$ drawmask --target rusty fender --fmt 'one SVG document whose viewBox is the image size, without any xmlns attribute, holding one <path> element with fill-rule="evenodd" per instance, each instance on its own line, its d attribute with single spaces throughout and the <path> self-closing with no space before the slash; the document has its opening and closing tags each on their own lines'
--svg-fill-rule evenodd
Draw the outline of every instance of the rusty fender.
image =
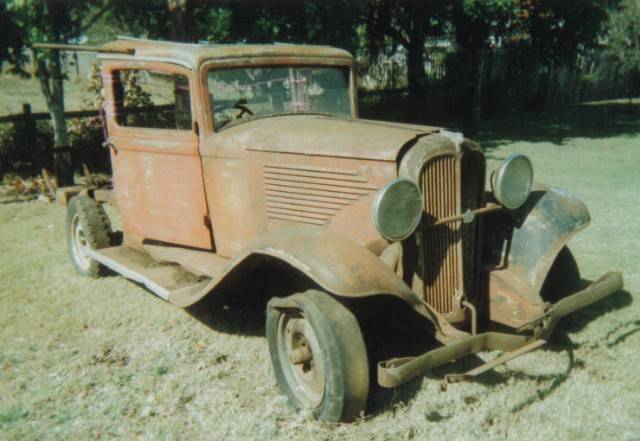
<svg viewBox="0 0 640 441">
<path fill-rule="evenodd" d="M 576 233 L 585 228 L 590 222 L 590 215 L 584 203 L 571 194 L 558 188 L 542 186 L 537 184 L 526 204 L 512 216 L 507 213 L 486 217 L 486 244 L 493 249 L 485 249 L 485 256 L 494 256 L 499 263 L 488 275 L 489 317 L 493 320 L 516 329 L 540 314 L 546 305 L 540 296 L 540 291 L 550 269 L 560 251 Z"/>
<path fill-rule="evenodd" d="M 453 328 L 443 317 L 424 302 L 382 261 L 373 253 L 350 239 L 327 230 L 304 226 L 288 228 L 282 228 L 261 236 L 230 262 L 222 274 L 201 288 L 173 292 L 167 300 L 180 307 L 187 307 L 215 291 L 217 286 L 233 271 L 243 271 L 243 265 L 252 255 L 263 255 L 285 262 L 307 276 L 326 291 L 338 297 L 360 298 L 377 295 L 392 295 L 402 300 L 420 314 L 434 323 L 437 331 L 436 338 L 444 342 L 468 335 Z"/>
<path fill-rule="evenodd" d="M 395 387 L 436 367 L 474 353 L 491 350 L 505 351 L 502 355 L 465 373 L 449 375 L 444 378 L 443 389 L 449 383 L 467 380 L 545 344 L 560 318 L 600 300 L 620 290 L 624 284 L 621 272 L 609 272 L 586 288 L 565 298 L 550 306 L 545 313 L 523 327 L 523 331 L 533 329 L 531 334 L 511 334 L 496 332 L 487 332 L 462 339 L 425 353 L 417 357 L 395 358 L 378 363 L 378 383 L 384 387 Z"/>
</svg>

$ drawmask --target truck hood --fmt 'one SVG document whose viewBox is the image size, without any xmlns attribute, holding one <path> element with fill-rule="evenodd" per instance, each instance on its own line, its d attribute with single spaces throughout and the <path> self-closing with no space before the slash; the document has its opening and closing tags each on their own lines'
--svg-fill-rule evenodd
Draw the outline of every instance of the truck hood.
<svg viewBox="0 0 640 441">
<path fill-rule="evenodd" d="M 315 115 L 287 115 L 257 119 L 241 123 L 223 130 L 215 136 L 217 145 L 222 149 L 237 148 L 241 147 L 247 150 L 366 159 L 389 161 L 395 161 L 401 148 L 406 144 L 420 137 L 440 131 L 435 127 L 356 119 L 343 119 L 334 117 Z"/>
</svg>

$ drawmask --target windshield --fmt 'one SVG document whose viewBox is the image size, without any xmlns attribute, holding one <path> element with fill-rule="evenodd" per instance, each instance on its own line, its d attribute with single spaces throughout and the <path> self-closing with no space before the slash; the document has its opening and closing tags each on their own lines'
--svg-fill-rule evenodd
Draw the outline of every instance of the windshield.
<svg viewBox="0 0 640 441">
<path fill-rule="evenodd" d="M 288 114 L 305 114 L 316 113 L 344 117 L 351 117 L 351 109 L 349 95 L 349 69 L 340 67 L 285 66 L 287 67 L 261 67 L 217 69 L 208 71 L 208 87 L 211 98 L 213 119 L 216 130 L 235 123 L 261 117 Z"/>
</svg>

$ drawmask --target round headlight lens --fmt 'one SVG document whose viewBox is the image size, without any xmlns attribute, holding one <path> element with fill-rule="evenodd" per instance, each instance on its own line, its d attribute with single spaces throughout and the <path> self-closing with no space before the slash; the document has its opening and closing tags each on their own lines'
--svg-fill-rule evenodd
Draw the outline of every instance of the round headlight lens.
<svg viewBox="0 0 640 441">
<path fill-rule="evenodd" d="M 373 217 L 374 223 L 377 229 L 384 238 L 391 241 L 399 241 L 409 236 L 414 232 L 420 221 L 422 214 L 422 198 L 420 190 L 416 184 L 410 180 L 405 178 L 398 178 L 388 184 L 379 191 L 375 198 L 373 205 Z"/>
<path fill-rule="evenodd" d="M 533 170 L 531 162 L 527 157 L 521 154 L 513 154 L 506 158 L 494 173 L 491 182 L 494 194 L 497 200 L 505 207 L 509 209 L 516 209 L 522 206 L 528 198 L 533 184 Z"/>
</svg>

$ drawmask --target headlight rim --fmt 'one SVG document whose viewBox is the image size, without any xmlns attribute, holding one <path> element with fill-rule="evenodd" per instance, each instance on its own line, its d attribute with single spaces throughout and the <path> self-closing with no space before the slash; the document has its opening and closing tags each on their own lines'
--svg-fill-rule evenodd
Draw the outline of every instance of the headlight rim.
<svg viewBox="0 0 640 441">
<path fill-rule="evenodd" d="M 509 210 L 516 210 L 520 208 L 525 204 L 529 197 L 533 188 L 534 178 L 534 172 L 533 165 L 529 157 L 521 153 L 516 152 L 509 155 L 502 162 L 493 172 L 490 181 L 492 190 L 495 198 L 502 206 Z M 526 195 L 519 205 L 504 203 L 509 198 L 505 198 L 502 190 L 504 184 L 502 182 L 505 177 L 505 172 L 510 164 L 516 159 L 524 159 L 528 164 L 531 176 L 528 185 Z"/>
<path fill-rule="evenodd" d="M 398 177 L 389 182 L 379 189 L 373 200 L 371 208 L 371 212 L 375 228 L 380 235 L 386 240 L 390 242 L 399 242 L 411 236 L 415 232 L 423 218 L 424 206 L 421 188 L 412 180 L 405 177 Z M 419 196 L 418 200 L 420 208 L 418 213 L 411 225 L 411 227 L 407 233 L 398 237 L 392 237 L 385 233 L 380 223 L 379 212 L 380 205 L 384 196 L 393 186 L 398 184 L 400 182 L 407 182 L 414 186 Z"/>
</svg>

